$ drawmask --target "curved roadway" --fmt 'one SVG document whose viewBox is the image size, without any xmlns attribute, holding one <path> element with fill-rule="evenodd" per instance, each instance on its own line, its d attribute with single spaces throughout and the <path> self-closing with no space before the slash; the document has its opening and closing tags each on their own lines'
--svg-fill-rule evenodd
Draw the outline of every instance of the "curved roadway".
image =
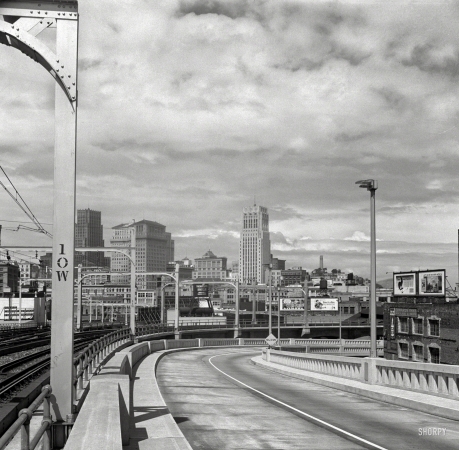
<svg viewBox="0 0 459 450">
<path fill-rule="evenodd" d="M 446 419 L 370 399 L 272 372 L 251 363 L 251 358 L 260 355 L 260 349 L 232 349 L 218 348 L 174 353 L 162 358 L 157 370 L 157 381 L 164 399 L 184 435 L 194 449 L 356 449 L 361 448 L 402 450 L 406 449 L 451 450 L 459 448 L 459 422 Z"/>
</svg>

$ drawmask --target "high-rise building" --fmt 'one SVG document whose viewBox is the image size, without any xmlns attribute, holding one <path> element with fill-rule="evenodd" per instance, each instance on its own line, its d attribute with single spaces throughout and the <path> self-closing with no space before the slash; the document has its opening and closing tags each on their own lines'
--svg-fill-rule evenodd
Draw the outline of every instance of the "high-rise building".
<svg viewBox="0 0 459 450">
<path fill-rule="evenodd" d="M 75 247 L 104 247 L 103 232 L 103 227 L 101 223 L 101 212 L 89 209 L 77 210 L 77 222 L 75 228 Z M 75 266 L 81 264 L 84 268 L 93 267 L 107 267 L 110 259 L 105 257 L 103 252 L 75 252 Z"/>
<path fill-rule="evenodd" d="M 265 282 L 265 269 L 268 268 L 271 260 L 269 226 L 269 218 L 268 211 L 266 207 L 254 205 L 255 206 L 243 207 L 242 229 L 240 237 L 239 264 L 239 282 L 243 284 L 256 284 Z"/>
<path fill-rule="evenodd" d="M 131 229 L 135 228 L 135 257 L 136 273 L 147 272 L 166 272 L 168 262 L 174 260 L 174 242 L 171 238 L 171 234 L 167 232 L 165 226 L 153 221 L 145 220 L 128 224 L 123 224 L 113 227 L 113 234 L 109 244 L 114 247 L 130 247 L 131 243 Z M 111 260 L 111 272 L 130 272 L 131 267 L 129 258 L 121 253 L 113 253 Z M 146 289 L 151 288 L 150 284 L 147 285 L 147 281 L 153 281 L 154 277 L 139 277 L 137 283 L 138 289 Z M 129 282 L 130 276 L 116 276 L 116 282 Z"/>
</svg>

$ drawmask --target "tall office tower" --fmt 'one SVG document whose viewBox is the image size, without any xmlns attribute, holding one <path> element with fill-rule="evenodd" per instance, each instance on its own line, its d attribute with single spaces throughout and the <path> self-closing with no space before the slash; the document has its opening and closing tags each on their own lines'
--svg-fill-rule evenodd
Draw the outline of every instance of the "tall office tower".
<svg viewBox="0 0 459 450">
<path fill-rule="evenodd" d="M 153 221 L 145 220 L 128 224 L 123 224 L 113 227 L 113 234 L 109 244 L 114 247 L 130 247 L 131 239 L 131 229 L 135 227 L 135 247 L 136 251 L 135 257 L 136 273 L 147 272 L 166 272 L 168 262 L 174 260 L 174 242 L 171 238 L 171 234 L 167 232 L 165 226 Z M 113 253 L 111 260 L 111 272 L 130 272 L 131 268 L 129 258 L 120 253 Z M 154 277 L 151 276 L 147 277 L 138 277 L 137 285 L 139 289 L 149 289 L 153 287 L 153 283 Z M 117 282 L 129 282 L 130 276 L 116 276 Z"/>
<path fill-rule="evenodd" d="M 239 282 L 243 284 L 256 284 L 265 282 L 265 269 L 269 267 L 271 255 L 270 250 L 269 217 L 267 208 L 255 205 L 243 208 L 243 224 L 240 239 L 239 262 Z"/>
<path fill-rule="evenodd" d="M 88 209 L 77 211 L 77 222 L 75 228 L 75 247 L 104 247 L 103 232 L 103 227 L 101 223 L 101 212 Z M 76 252 L 75 257 L 75 266 L 81 263 L 83 267 L 106 267 L 109 259 L 105 257 L 103 252 Z"/>
</svg>

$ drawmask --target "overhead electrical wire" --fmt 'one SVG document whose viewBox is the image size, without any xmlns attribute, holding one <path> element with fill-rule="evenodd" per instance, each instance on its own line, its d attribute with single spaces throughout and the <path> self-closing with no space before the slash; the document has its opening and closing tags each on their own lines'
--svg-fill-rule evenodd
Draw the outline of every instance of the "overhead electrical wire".
<svg viewBox="0 0 459 450">
<path fill-rule="evenodd" d="M 0 184 L 15 202 L 27 216 L 33 222 L 37 228 L 34 228 L 19 224 L 16 229 L 12 229 L 12 231 L 17 231 L 21 229 L 42 233 L 52 238 L 52 234 L 47 231 L 41 224 L 32 212 L 18 191 L 15 187 L 10 179 L 1 165 L 0 164 L 0 168 L 14 190 L 16 195 L 14 196 L 0 179 Z M 22 203 L 18 200 L 18 196 Z"/>
</svg>

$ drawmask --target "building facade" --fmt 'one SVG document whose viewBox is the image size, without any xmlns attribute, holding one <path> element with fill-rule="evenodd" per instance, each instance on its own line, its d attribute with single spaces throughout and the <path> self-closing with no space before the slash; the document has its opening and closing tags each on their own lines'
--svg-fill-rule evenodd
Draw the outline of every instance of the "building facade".
<svg viewBox="0 0 459 450">
<path fill-rule="evenodd" d="M 384 335 L 385 341 L 384 358 L 389 359 L 397 359 L 421 362 L 452 364 L 459 365 L 459 305 L 457 301 L 447 302 L 443 299 L 403 299 L 384 304 Z"/>
<path fill-rule="evenodd" d="M 285 270 L 281 270 L 281 286 L 285 286 L 298 285 L 304 286 L 305 281 L 307 281 L 307 276 L 308 274 L 306 270 L 300 267 Z"/>
<path fill-rule="evenodd" d="M 269 218 L 268 211 L 266 207 L 254 205 L 254 206 L 243 208 L 242 227 L 240 238 L 239 261 L 239 282 L 243 284 L 256 284 L 265 283 L 266 279 L 266 270 L 271 262 L 269 224 Z"/>
<path fill-rule="evenodd" d="M 101 223 L 101 212 L 89 209 L 77 210 L 77 222 L 75 228 L 75 247 L 104 247 L 103 230 L 103 226 Z M 86 268 L 93 267 L 109 267 L 110 262 L 109 258 L 105 257 L 104 252 L 75 252 L 75 266 L 81 265 Z"/>
<path fill-rule="evenodd" d="M 208 279 L 222 280 L 226 279 L 227 275 L 227 257 L 218 257 L 209 249 L 201 258 L 196 258 L 194 261 L 193 279 L 199 279 L 203 278 Z"/>
<path fill-rule="evenodd" d="M 16 263 L 10 262 L 3 262 L 3 260 L 0 264 L 0 295 L 9 297 L 14 294 L 19 292 L 19 288 L 20 272 L 19 267 Z"/>
<path fill-rule="evenodd" d="M 174 242 L 171 237 L 171 234 L 167 232 L 165 226 L 156 222 L 147 220 L 143 220 L 129 224 L 123 224 L 113 227 L 112 239 L 110 241 L 111 246 L 116 247 L 131 247 L 131 232 L 135 231 L 135 259 L 136 273 L 149 272 L 166 272 L 168 262 L 174 260 Z M 130 272 L 131 268 L 131 264 L 129 258 L 121 253 L 115 253 L 111 256 L 111 272 Z M 154 276 L 137 277 L 137 285 L 139 289 L 151 289 L 156 281 Z M 123 276 L 114 276 L 113 280 L 119 282 L 129 282 L 130 276 L 125 275 Z"/>
</svg>

